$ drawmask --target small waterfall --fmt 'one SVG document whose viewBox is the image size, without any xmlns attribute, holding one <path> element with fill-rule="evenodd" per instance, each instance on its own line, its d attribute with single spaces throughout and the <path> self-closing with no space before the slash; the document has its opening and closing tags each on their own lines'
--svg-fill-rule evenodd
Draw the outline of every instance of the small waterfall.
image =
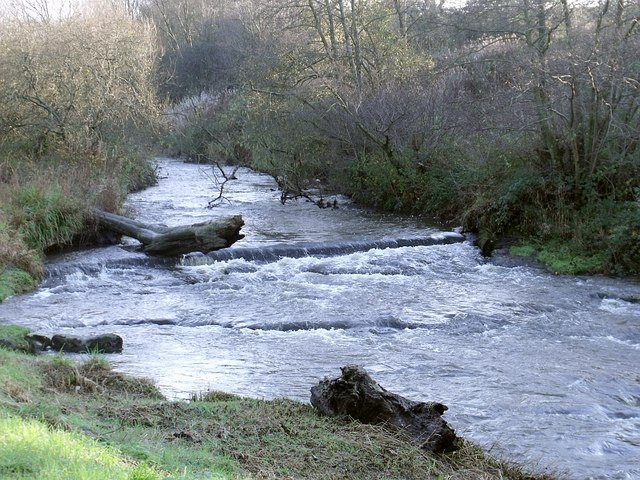
<svg viewBox="0 0 640 480">
<path fill-rule="evenodd" d="M 182 266 L 193 266 L 211 264 L 216 262 L 237 259 L 243 259 L 254 262 L 265 263 L 276 261 L 282 258 L 298 258 L 314 256 L 322 257 L 343 255 L 375 249 L 383 249 L 453 244 L 462 242 L 466 239 L 462 234 L 451 232 L 442 232 L 422 237 L 357 241 L 321 242 L 314 242 L 294 244 L 282 244 L 259 247 L 233 247 L 219 250 L 205 254 L 189 254 L 182 259 Z"/>
</svg>

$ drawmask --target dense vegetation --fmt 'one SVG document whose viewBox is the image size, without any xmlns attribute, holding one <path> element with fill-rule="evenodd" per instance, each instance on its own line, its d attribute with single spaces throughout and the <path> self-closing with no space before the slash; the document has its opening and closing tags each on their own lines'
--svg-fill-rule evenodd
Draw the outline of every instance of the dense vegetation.
<svg viewBox="0 0 640 480">
<path fill-rule="evenodd" d="M 60 356 L 31 356 L 10 351 L 0 346 L 0 478 L 52 480 L 63 478 L 78 480 L 112 479 L 151 480 L 164 478 L 185 479 L 303 478 L 308 479 L 348 478 L 353 479 L 474 479 L 551 480 L 552 475 L 533 475 L 489 457 L 476 446 L 466 443 L 455 454 L 427 455 L 414 445 L 381 427 L 322 416 L 309 405 L 283 399 L 268 401 L 243 398 L 219 392 L 202 393 L 189 401 L 167 401 L 148 380 L 130 378 L 113 372 L 100 356 L 93 356 L 85 363 L 77 364 Z M 0 345 L 9 342 L 19 346 L 25 332 L 24 328 L 0 326 Z"/>
<path fill-rule="evenodd" d="M 302 196 L 320 199 L 326 191 L 347 192 L 357 201 L 390 211 L 435 216 L 477 232 L 484 245 L 505 236 L 522 240 L 515 253 L 534 254 L 560 272 L 640 273 L 640 6 L 634 1 L 506 0 L 471 0 L 463 6 L 444 0 L 143 0 L 80 1 L 17 0 L 0 4 L 0 299 L 34 287 L 42 273 L 44 253 L 63 245 L 96 241 L 88 212 L 94 206 L 117 211 L 127 193 L 155 181 L 149 158 L 161 137 L 164 151 L 194 160 L 244 164 L 275 176 L 285 200 Z M 192 402 L 166 402 L 149 383 L 115 375 L 98 359 L 80 367 L 59 357 L 34 358 L 0 349 L 0 476 L 19 478 L 56 478 L 65 469 L 71 478 L 271 478 L 275 477 L 422 478 L 529 478 L 467 446 L 458 454 L 443 458 L 427 457 L 382 429 L 320 419 L 309 407 L 286 401 L 263 402 L 210 393 Z"/>
<path fill-rule="evenodd" d="M 639 273 L 640 269 L 640 83 L 638 2 L 546 0 L 470 1 L 462 8 L 449 8 L 448 1 L 388 0 L 289 0 L 217 2 L 155 0 L 141 3 L 141 14 L 156 23 L 162 48 L 163 92 L 174 101 L 171 152 L 194 158 L 242 162 L 275 176 L 286 199 L 315 192 L 318 186 L 347 192 L 357 200 L 386 210 L 439 217 L 478 231 L 483 245 L 507 236 L 526 242 L 517 252 L 535 252 L 557 272 Z"/>
</svg>

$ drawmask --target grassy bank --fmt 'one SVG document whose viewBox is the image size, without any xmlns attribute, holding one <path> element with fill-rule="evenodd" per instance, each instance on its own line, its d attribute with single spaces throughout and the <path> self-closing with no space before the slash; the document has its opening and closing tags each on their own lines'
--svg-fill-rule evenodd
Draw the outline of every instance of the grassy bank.
<svg viewBox="0 0 640 480">
<path fill-rule="evenodd" d="M 155 179 L 153 167 L 148 160 L 132 151 L 129 155 L 103 159 L 100 164 L 83 163 L 67 157 L 54 162 L 41 159 L 39 163 L 19 162 L 12 165 L 11 155 L 0 157 L 0 174 L 4 174 L 5 181 L 0 177 L 0 302 L 9 296 L 27 291 L 35 287 L 43 273 L 44 259 L 47 252 L 64 247 L 87 244 L 98 241 L 99 235 L 88 213 L 92 207 L 117 211 L 128 192 L 153 183 Z"/>
<path fill-rule="evenodd" d="M 266 401 L 244 398 L 220 392 L 209 392 L 189 401 L 167 401 L 148 380 L 130 378 L 114 372 L 102 358 L 93 355 L 86 363 L 76 364 L 60 356 L 31 356 L 0 348 L 0 478 L 56 479 L 61 477 L 79 479 L 113 478 L 150 480 L 163 478 L 198 479 L 304 478 L 395 479 L 552 479 L 551 475 L 529 474 L 515 466 L 493 459 L 476 446 L 466 442 L 454 454 L 431 456 L 381 427 L 321 416 L 309 405 L 283 399 Z M 19 327 L 0 326 L 0 337 L 19 345 L 26 330 Z"/>
</svg>

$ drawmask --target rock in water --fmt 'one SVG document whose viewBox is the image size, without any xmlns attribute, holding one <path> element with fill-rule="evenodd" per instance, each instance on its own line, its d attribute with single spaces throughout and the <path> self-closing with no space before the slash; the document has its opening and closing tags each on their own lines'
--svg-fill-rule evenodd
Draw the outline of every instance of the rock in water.
<svg viewBox="0 0 640 480">
<path fill-rule="evenodd" d="M 86 347 L 83 338 L 76 336 L 71 335 L 55 334 L 51 339 L 51 345 L 53 349 L 57 351 L 61 351 L 69 353 L 86 353 Z"/>
<path fill-rule="evenodd" d="M 87 350 L 88 352 L 109 353 L 118 353 L 122 352 L 123 346 L 123 339 L 119 335 L 113 334 L 104 334 L 93 337 L 89 337 L 85 339 Z"/>
<path fill-rule="evenodd" d="M 70 335 L 57 334 L 51 338 L 51 344 L 53 349 L 68 353 L 120 353 L 123 348 L 123 338 L 115 334 L 104 334 L 91 337 L 81 337 Z"/>
<path fill-rule="evenodd" d="M 349 416 L 364 423 L 373 424 L 383 424 L 405 432 L 425 450 L 434 453 L 454 451 L 458 448 L 458 438 L 454 431 L 441 416 L 448 409 L 442 403 L 413 401 L 388 391 L 375 382 L 362 367 L 353 365 L 341 368 L 342 376 L 335 379 L 324 379 L 311 389 L 311 404 L 323 413 L 330 416 Z"/>
</svg>

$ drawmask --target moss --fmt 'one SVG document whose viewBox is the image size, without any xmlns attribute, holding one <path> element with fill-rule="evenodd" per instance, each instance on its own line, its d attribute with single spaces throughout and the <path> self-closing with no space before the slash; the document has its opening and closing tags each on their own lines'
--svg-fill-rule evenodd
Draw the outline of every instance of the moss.
<svg viewBox="0 0 640 480">
<path fill-rule="evenodd" d="M 37 280 L 27 272 L 18 268 L 9 268 L 3 271 L 0 271 L 0 302 L 13 295 L 24 293 L 33 289 L 37 286 Z"/>
<path fill-rule="evenodd" d="M 535 246 L 530 244 L 523 243 L 518 245 L 514 245 L 509 248 L 509 254 L 513 256 L 520 257 L 533 257 L 537 255 L 537 250 Z"/>
<path fill-rule="evenodd" d="M 552 272 L 556 274 L 565 274 L 574 275 L 598 273 L 607 273 L 609 266 L 609 259 L 605 253 L 598 253 L 590 255 L 583 253 L 576 253 L 571 249 L 571 245 L 567 243 L 552 242 L 543 246 L 536 258 L 542 263 Z"/>
</svg>

